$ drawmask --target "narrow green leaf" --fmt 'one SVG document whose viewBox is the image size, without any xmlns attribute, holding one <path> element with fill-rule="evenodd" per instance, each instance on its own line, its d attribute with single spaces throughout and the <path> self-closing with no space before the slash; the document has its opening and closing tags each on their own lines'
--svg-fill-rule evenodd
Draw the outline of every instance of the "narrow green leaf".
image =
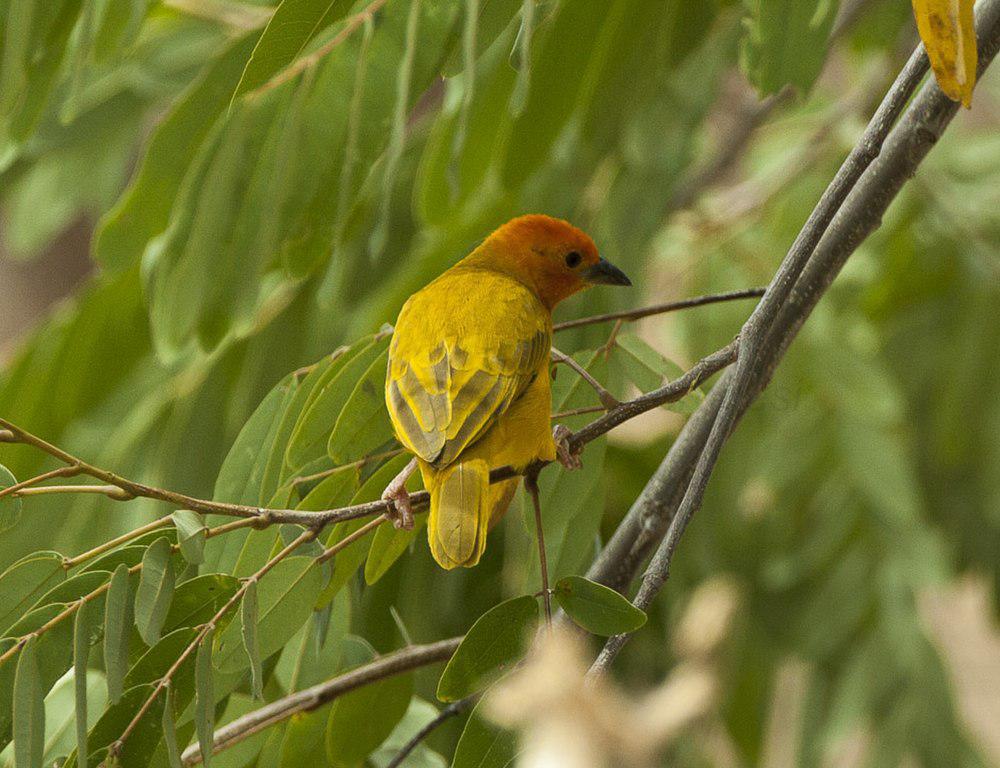
<svg viewBox="0 0 1000 768">
<path fill-rule="evenodd" d="M 13 710 L 14 760 L 16 768 L 41 768 L 44 750 L 45 722 L 44 697 L 45 693 L 39 673 L 36 655 L 37 638 L 33 636 L 27 642 L 19 654 L 14 683 L 13 696 Z"/>
<path fill-rule="evenodd" d="M 202 575 L 185 581 L 177 586 L 162 632 L 166 633 L 182 627 L 193 627 L 206 623 L 235 592 L 239 586 L 239 580 L 226 574 L 211 573 Z"/>
<path fill-rule="evenodd" d="M 9 566 L 0 577 L 0 595 L 4 596 L 0 609 L 0 636 L 4 636 L 13 624 L 19 620 L 54 586 L 65 579 L 65 571 L 62 565 L 63 557 L 58 553 L 50 551 L 41 551 L 27 556 Z"/>
<path fill-rule="evenodd" d="M 580 576 L 570 576 L 559 580 L 554 590 L 555 599 L 563 609 L 578 625 L 595 634 L 605 636 L 635 631 L 646 623 L 646 614 L 614 590 Z"/>
<path fill-rule="evenodd" d="M 171 560 L 172 548 L 169 540 L 162 536 L 148 548 L 143 560 L 143 565 L 135 600 L 135 623 L 144 642 L 150 646 L 154 645 L 159 639 L 170 605 L 175 585 L 175 577 Z"/>
<path fill-rule="evenodd" d="M 202 516 L 190 510 L 179 510 L 171 515 L 177 534 L 177 541 L 182 555 L 189 564 L 200 565 L 204 560 L 205 533 L 206 527 Z"/>
<path fill-rule="evenodd" d="M 182 768 L 181 754 L 177 739 L 173 700 L 174 698 L 172 689 L 168 686 L 164 694 L 164 705 L 162 721 L 163 734 L 170 768 Z"/>
<path fill-rule="evenodd" d="M 417 514 L 414 520 L 414 525 L 411 530 L 397 529 L 393 525 L 383 524 L 377 528 L 365 563 L 364 574 L 366 583 L 370 585 L 375 583 L 385 575 L 391 567 L 403 554 L 425 526 L 427 522 L 427 514 Z"/>
<path fill-rule="evenodd" d="M 199 147 L 226 105 L 239 79 L 248 56 L 261 33 L 255 31 L 235 41 L 207 67 L 204 74 L 179 99 L 171 112 L 157 127 L 133 182 L 114 207 L 102 218 L 94 235 L 94 255 L 103 267 L 117 271 L 137 262 L 149 240 L 165 229 L 182 180 Z"/>
<path fill-rule="evenodd" d="M 20 518 L 22 510 L 22 501 L 20 497 L 8 495 L 0 498 L 0 533 L 14 527 Z M 4 466 L 0 463 L 0 490 L 13 486 L 17 481 L 13 474 Z"/>
<path fill-rule="evenodd" d="M 300 56 L 310 41 L 321 31 L 344 16 L 351 6 L 349 0 L 283 0 L 275 10 L 248 60 L 232 98 L 236 99 L 246 92 L 256 89 Z"/>
<path fill-rule="evenodd" d="M 390 220 L 392 193 L 405 142 L 411 85 L 417 41 L 417 32 L 421 9 L 421 0 L 411 0 L 407 21 L 404 52 L 400 62 L 397 77 L 396 99 L 393 120 L 388 144 L 385 154 L 382 197 L 379 213 L 375 229 L 371 236 L 369 244 L 372 256 L 377 257 L 381 254 L 388 240 L 388 229 Z"/>
<path fill-rule="evenodd" d="M 327 444 L 327 453 L 337 466 L 359 460 L 393 441 L 392 427 L 385 404 L 384 387 L 388 354 L 387 349 L 376 358 L 358 380 L 338 415 Z"/>
<path fill-rule="evenodd" d="M 280 650 L 297 631 L 308 621 L 323 585 L 322 570 L 312 558 L 296 556 L 281 561 L 263 577 L 257 587 L 258 608 L 257 641 L 259 658 L 265 659 Z M 230 673 L 246 670 L 248 664 L 241 616 L 239 621 L 234 620 L 219 634 L 214 662 L 219 672 Z"/>
<path fill-rule="evenodd" d="M 242 637 L 245 650 L 250 661 L 252 678 L 252 691 L 254 698 L 262 699 L 263 679 L 263 673 L 259 647 L 258 632 L 258 614 L 257 583 L 253 580 L 248 586 L 242 601 Z"/>
<path fill-rule="evenodd" d="M 745 33 L 741 50 L 741 64 L 748 78 L 762 95 L 776 92 L 788 83 L 803 93 L 808 91 L 819 74 L 827 53 L 829 34 L 836 16 L 839 3 L 835 0 L 769 0 L 765 2 L 748 3 L 750 13 L 745 26 Z"/>
<path fill-rule="evenodd" d="M 87 768 L 87 696 L 87 668 L 90 646 L 89 612 L 90 608 L 89 603 L 81 603 L 74 617 L 74 669 L 76 746 L 79 757 L 78 762 L 79 768 Z"/>
<path fill-rule="evenodd" d="M 197 735 L 203 763 L 208 768 L 212 754 L 214 730 L 214 711 L 215 707 L 212 662 L 212 652 L 214 628 L 206 634 L 200 644 L 197 653 L 195 675 L 196 700 L 195 717 Z"/>
<path fill-rule="evenodd" d="M 473 625 L 446 666 L 438 683 L 437 696 L 441 701 L 454 701 L 481 690 L 494 681 L 524 655 L 528 641 L 538 619 L 538 602 L 533 596 L 523 596 L 502 602 L 482 615 Z"/>
<path fill-rule="evenodd" d="M 644 393 L 662 386 L 668 381 L 678 378 L 685 372 L 681 367 L 665 357 L 635 334 L 620 334 L 616 339 L 615 345 L 612 350 L 611 360 L 621 366 L 622 373 Z M 679 401 L 666 404 L 664 408 L 689 415 L 705 397 L 701 389 L 695 388 Z"/>
<path fill-rule="evenodd" d="M 411 673 L 387 678 L 355 690 L 337 699 L 332 707 L 326 730 L 326 743 L 327 757 L 334 766 L 357 766 L 386 739 L 407 711 L 413 692 L 413 678 Z"/>
<path fill-rule="evenodd" d="M 119 564 L 112 577 L 106 599 L 104 638 L 104 655 L 109 701 L 113 704 L 118 702 L 123 692 L 123 682 L 128 666 L 128 650 L 130 629 L 132 621 L 129 568 L 124 564 Z"/>
</svg>

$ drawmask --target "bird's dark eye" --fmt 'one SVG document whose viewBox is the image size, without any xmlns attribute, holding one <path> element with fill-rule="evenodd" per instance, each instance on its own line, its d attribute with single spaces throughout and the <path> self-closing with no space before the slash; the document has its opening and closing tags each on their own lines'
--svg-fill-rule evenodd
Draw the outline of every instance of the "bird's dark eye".
<svg viewBox="0 0 1000 768">
<path fill-rule="evenodd" d="M 572 251 L 566 255 L 565 260 L 566 265 L 570 268 L 575 268 L 580 265 L 582 261 L 582 257 L 580 253 L 575 251 Z"/>
</svg>

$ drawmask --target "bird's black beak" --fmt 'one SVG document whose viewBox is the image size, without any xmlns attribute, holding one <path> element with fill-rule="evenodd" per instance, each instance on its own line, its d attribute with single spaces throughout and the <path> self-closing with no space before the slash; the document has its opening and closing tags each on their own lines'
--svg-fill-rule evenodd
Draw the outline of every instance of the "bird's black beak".
<svg viewBox="0 0 1000 768">
<path fill-rule="evenodd" d="M 630 280 L 620 269 L 602 257 L 597 263 L 590 266 L 583 271 L 582 275 L 587 282 L 594 284 L 601 284 L 627 286 L 633 285 Z"/>
</svg>

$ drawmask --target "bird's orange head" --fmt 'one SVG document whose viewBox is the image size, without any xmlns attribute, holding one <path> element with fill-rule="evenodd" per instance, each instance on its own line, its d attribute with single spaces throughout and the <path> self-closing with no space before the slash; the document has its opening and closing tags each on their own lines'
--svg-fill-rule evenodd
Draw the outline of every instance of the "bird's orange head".
<svg viewBox="0 0 1000 768">
<path fill-rule="evenodd" d="M 627 276 L 619 269 L 599 256 L 593 240 L 584 232 L 565 221 L 540 214 L 533 214 L 514 218 L 493 232 L 465 262 L 470 265 L 502 272 L 511 276 L 531 288 L 550 310 L 562 300 L 594 284 L 632 285 Z"/>
</svg>

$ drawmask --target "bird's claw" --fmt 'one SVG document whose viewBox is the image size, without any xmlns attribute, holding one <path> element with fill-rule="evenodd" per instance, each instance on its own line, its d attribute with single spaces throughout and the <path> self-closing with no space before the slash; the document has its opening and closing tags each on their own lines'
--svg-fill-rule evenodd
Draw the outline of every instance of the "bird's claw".
<svg viewBox="0 0 1000 768">
<path fill-rule="evenodd" d="M 411 530 L 415 524 L 409 495 L 404 486 L 393 487 L 391 483 L 383 493 L 381 498 L 390 503 L 385 514 L 392 522 L 396 529 Z"/>
<path fill-rule="evenodd" d="M 557 460 L 566 468 L 572 470 L 582 469 L 582 462 L 579 449 L 572 450 L 570 446 L 569 439 L 572 434 L 571 430 L 564 425 L 556 425 L 553 430 L 553 439 L 555 444 Z"/>
</svg>

